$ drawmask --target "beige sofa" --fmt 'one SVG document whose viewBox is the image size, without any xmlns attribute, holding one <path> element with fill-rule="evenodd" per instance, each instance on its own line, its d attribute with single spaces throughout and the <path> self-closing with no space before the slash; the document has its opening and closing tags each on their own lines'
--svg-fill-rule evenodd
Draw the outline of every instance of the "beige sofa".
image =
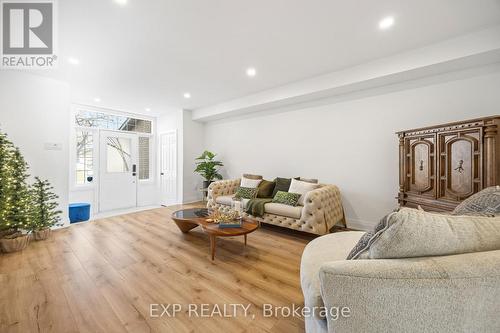
<svg viewBox="0 0 500 333">
<path fill-rule="evenodd" d="M 349 316 L 337 316 L 335 311 L 324 317 L 317 315 L 305 318 L 306 333 L 321 332 L 500 332 L 500 251 L 489 251 L 443 256 L 397 259 L 344 260 L 364 233 L 360 232 L 339 232 L 317 238 L 308 244 L 303 253 L 301 264 L 301 284 L 304 295 L 306 307 L 349 308 Z"/>
<path fill-rule="evenodd" d="M 320 188 L 314 190 L 307 193 L 305 197 L 305 205 L 294 207 L 277 203 L 268 203 L 264 206 L 265 214 L 261 217 L 253 217 L 262 222 L 320 235 L 327 234 L 333 226 L 340 223 L 344 223 L 344 217 L 339 190 L 336 186 L 322 184 Z M 240 184 L 240 179 L 216 181 L 209 186 L 207 208 L 212 209 L 229 210 L 231 206 L 232 198 Z M 243 201 L 244 205 L 248 200 Z"/>
</svg>

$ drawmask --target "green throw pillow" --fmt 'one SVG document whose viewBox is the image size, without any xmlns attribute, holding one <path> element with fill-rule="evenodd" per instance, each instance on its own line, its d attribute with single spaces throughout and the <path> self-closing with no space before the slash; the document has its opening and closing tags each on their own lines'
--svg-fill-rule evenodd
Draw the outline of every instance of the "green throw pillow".
<svg viewBox="0 0 500 333">
<path fill-rule="evenodd" d="M 272 201 L 274 203 L 279 203 L 292 206 L 297 206 L 299 199 L 301 196 L 301 194 L 295 193 L 286 192 L 282 191 L 278 191 L 274 197 Z"/>
<path fill-rule="evenodd" d="M 239 187 L 234 197 L 240 199 L 252 199 L 256 198 L 258 190 L 258 188 Z"/>
<path fill-rule="evenodd" d="M 291 179 L 289 178 L 283 178 L 277 177 L 274 181 L 276 184 L 272 194 L 272 197 L 275 197 L 278 192 L 279 191 L 288 192 L 289 189 L 291 184 Z"/>
<path fill-rule="evenodd" d="M 257 197 L 260 198 L 271 198 L 273 197 L 273 193 L 276 183 L 273 181 L 262 180 L 258 187 L 258 192 Z"/>
</svg>

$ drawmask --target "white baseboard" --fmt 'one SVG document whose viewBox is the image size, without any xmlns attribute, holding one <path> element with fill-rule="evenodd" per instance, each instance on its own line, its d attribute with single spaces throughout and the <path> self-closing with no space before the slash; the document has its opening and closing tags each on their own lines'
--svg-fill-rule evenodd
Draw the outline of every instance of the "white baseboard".
<svg viewBox="0 0 500 333">
<path fill-rule="evenodd" d="M 347 222 L 347 227 L 351 229 L 359 230 L 364 231 L 372 231 L 376 225 L 377 223 L 378 222 L 368 221 L 363 220 L 348 218 L 349 217 L 346 218 Z"/>
<path fill-rule="evenodd" d="M 190 204 L 199 202 L 203 201 L 199 198 L 188 198 L 184 200 L 183 200 L 182 204 Z"/>
</svg>

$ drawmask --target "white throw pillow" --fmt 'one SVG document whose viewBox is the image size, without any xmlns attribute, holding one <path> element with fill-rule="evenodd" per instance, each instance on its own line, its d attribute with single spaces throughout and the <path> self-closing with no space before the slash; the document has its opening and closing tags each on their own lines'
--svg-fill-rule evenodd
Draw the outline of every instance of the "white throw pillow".
<svg viewBox="0 0 500 333">
<path fill-rule="evenodd" d="M 320 187 L 320 185 L 294 179 L 292 179 L 290 187 L 288 191 L 288 192 L 301 194 L 301 196 L 299 199 L 298 204 L 300 205 L 304 205 L 304 202 L 305 194 L 311 191 Z"/>
<path fill-rule="evenodd" d="M 240 187 L 255 188 L 257 188 L 260 183 L 263 180 L 261 179 L 251 179 L 243 177 L 241 179 Z"/>
</svg>

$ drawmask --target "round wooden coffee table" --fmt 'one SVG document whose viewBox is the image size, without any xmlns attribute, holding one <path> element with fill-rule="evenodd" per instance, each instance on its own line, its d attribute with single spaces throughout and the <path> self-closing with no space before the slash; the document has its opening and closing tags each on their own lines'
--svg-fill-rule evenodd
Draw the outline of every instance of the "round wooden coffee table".
<svg viewBox="0 0 500 333">
<path fill-rule="evenodd" d="M 247 234 L 248 234 L 256 230 L 260 227 L 260 222 L 256 220 L 245 218 L 242 223 L 242 227 L 232 228 L 219 228 L 218 224 L 212 223 L 206 221 L 209 215 L 209 210 L 205 208 L 192 208 L 188 209 L 182 209 L 174 212 L 171 217 L 181 231 L 181 232 L 186 233 L 197 226 L 201 226 L 202 230 L 209 235 L 210 241 L 210 246 L 212 261 L 215 257 L 216 241 L 216 237 L 227 237 L 244 236 L 244 243 L 247 244 Z"/>
</svg>

